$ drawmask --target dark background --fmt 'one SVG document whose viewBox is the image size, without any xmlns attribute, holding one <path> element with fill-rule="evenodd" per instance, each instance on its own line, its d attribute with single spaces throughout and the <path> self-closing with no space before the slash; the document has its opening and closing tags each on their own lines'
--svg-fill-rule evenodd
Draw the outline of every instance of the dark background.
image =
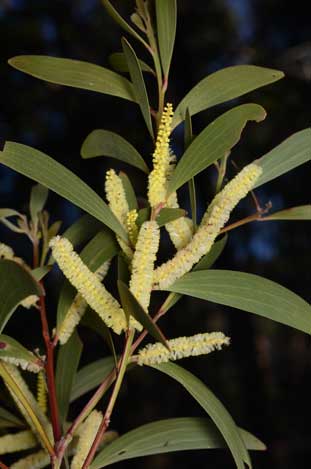
<svg viewBox="0 0 311 469">
<path fill-rule="evenodd" d="M 135 145 L 149 159 L 152 149 L 136 105 L 116 98 L 43 83 L 10 68 L 6 63 L 8 58 L 21 54 L 45 54 L 84 60 L 108 66 L 108 54 L 120 50 L 120 30 L 108 16 L 98 0 L 57 1 L 31 0 L 1 0 L 0 7 L 1 103 L 0 108 L 0 137 L 31 145 L 49 154 L 77 173 L 97 191 L 103 195 L 104 173 L 110 164 L 126 170 L 140 192 L 145 190 L 139 172 L 106 159 L 99 158 L 85 162 L 80 159 L 79 151 L 84 138 L 95 128 L 109 129 L 121 134 Z M 305 334 L 246 313 L 185 297 L 161 324 L 167 336 L 189 335 L 203 330 L 224 330 L 232 339 L 231 347 L 222 352 L 185 361 L 183 365 L 202 378 L 222 401 L 240 425 L 259 436 L 268 446 L 267 453 L 253 454 L 254 467 L 281 469 L 310 467 L 311 448 L 310 405 L 311 384 L 310 339 Z M 264 106 L 269 115 L 263 123 L 249 125 L 240 143 L 231 156 L 240 167 L 260 156 L 291 134 L 310 125 L 311 81 L 311 30 L 307 3 L 278 0 L 203 0 L 194 2 L 179 0 L 178 29 L 168 97 L 176 105 L 189 89 L 207 74 L 228 65 L 248 63 L 282 69 L 287 74 L 285 79 L 234 102 L 256 102 Z M 276 281 L 310 301 L 310 224 L 306 222 L 270 222 L 248 225 L 231 233 L 228 244 L 216 267 L 256 273 Z M 122 433 L 143 423 L 160 418 L 183 416 L 203 416 L 202 410 L 176 383 L 150 370 L 140 369 L 129 374 L 111 425 Z M 269 183 L 257 192 L 262 204 L 271 201 L 274 209 L 310 203 L 310 163 Z M 230 455 L 222 451 L 199 451 L 157 456 L 120 463 L 116 468 L 189 468 L 193 466 L 230 469 L 234 467 Z M 1 206 L 26 211 L 31 181 L 1 166 L 0 171 Z M 48 205 L 52 220 L 63 219 L 65 229 L 80 215 L 80 210 L 51 193 Z M 16 324 L 23 324 L 16 335 L 25 343 L 36 344 L 32 332 L 36 326 L 36 314 L 26 312 L 23 318 L 13 318 L 7 332 L 16 334 Z M 199 210 L 201 215 L 213 193 L 214 174 L 198 177 Z M 92 357 L 104 356 L 106 352 L 98 338 L 82 330 L 82 337 L 85 341 L 85 362 Z M 27 256 L 28 242 L 0 226 L 1 240 L 15 246 L 17 254 Z M 215 117 L 233 104 L 201 112 L 194 120 L 194 129 L 197 133 Z M 247 200 L 233 216 L 237 219 L 254 211 L 251 202 Z M 178 155 L 182 150 L 182 128 L 175 133 L 173 146 Z M 132 11 L 133 1 L 118 1 L 117 5 L 125 15 Z M 55 302 L 52 292 L 48 311 L 53 319 Z M 54 273 L 49 284 L 61 278 Z"/>
</svg>

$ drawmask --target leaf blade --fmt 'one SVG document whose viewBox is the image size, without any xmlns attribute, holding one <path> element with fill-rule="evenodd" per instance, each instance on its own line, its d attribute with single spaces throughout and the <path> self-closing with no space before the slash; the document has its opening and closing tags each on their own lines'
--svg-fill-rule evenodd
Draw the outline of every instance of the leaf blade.
<svg viewBox="0 0 311 469">
<path fill-rule="evenodd" d="M 311 306 L 304 300 L 294 293 L 282 286 L 268 279 L 252 274 L 237 271 L 219 270 L 209 270 L 205 271 L 191 272 L 175 282 L 168 290 L 173 291 L 221 304 L 256 314 L 300 330 L 306 333 L 310 333 L 311 327 Z"/>
<path fill-rule="evenodd" d="M 185 118 L 186 109 L 189 108 L 190 114 L 193 115 L 203 110 L 236 98 L 261 87 L 272 83 L 284 77 L 284 73 L 276 70 L 250 65 L 239 65 L 222 69 L 213 73 L 202 80 L 183 98 L 176 109 L 173 121 L 173 129 Z"/>
<path fill-rule="evenodd" d="M 276 212 L 264 217 L 264 220 L 311 220 L 311 204 L 307 205 L 293 207 Z"/>
<path fill-rule="evenodd" d="M 159 47 L 162 66 L 163 72 L 166 80 L 168 76 L 174 47 L 176 33 L 177 19 L 177 5 L 176 0 L 156 0 L 155 5 L 156 10 L 157 30 Z"/>
<path fill-rule="evenodd" d="M 266 114 L 265 110 L 260 106 L 255 104 L 246 104 L 236 107 L 223 114 L 204 129 L 191 143 L 179 161 L 172 174 L 168 189 L 168 193 L 172 193 L 197 174 L 225 155 L 232 147 L 238 143 L 242 132 L 248 121 L 253 121 L 260 122 L 265 118 Z"/>
<path fill-rule="evenodd" d="M 100 359 L 90 364 L 86 365 L 77 372 L 71 391 L 70 402 L 72 402 L 80 397 L 84 394 L 90 391 L 100 384 L 109 373 L 114 369 L 115 363 L 113 357 L 105 357 L 107 358 Z"/>
<path fill-rule="evenodd" d="M 125 239 L 127 238 L 124 228 L 120 224 L 107 205 L 91 188 L 73 173 L 65 167 L 45 154 L 37 150 L 22 144 L 11 142 L 6 142 L 4 149 L 0 154 L 0 162 L 20 173 L 40 183 L 84 210 L 91 215 L 106 225 Z"/>
<path fill-rule="evenodd" d="M 103 67 L 91 63 L 75 60 L 55 57 L 35 55 L 24 55 L 14 57 L 9 60 L 9 64 L 16 69 L 39 79 L 55 84 L 93 91 L 118 97 L 135 102 L 131 83 L 127 79 L 116 73 Z"/>
</svg>

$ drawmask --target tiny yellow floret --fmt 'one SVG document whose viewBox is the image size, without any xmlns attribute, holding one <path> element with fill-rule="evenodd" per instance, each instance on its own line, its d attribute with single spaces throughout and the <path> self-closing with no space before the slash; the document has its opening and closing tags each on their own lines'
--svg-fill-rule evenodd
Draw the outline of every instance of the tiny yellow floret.
<svg viewBox="0 0 311 469">
<path fill-rule="evenodd" d="M 206 254 L 209 252 L 216 238 L 225 224 L 228 220 L 231 212 L 241 199 L 245 197 L 254 186 L 257 180 L 262 173 L 262 169 L 259 165 L 252 163 L 247 166 L 227 184 L 221 192 L 217 194 L 211 203 L 206 212 L 197 231 L 189 243 L 182 249 L 180 249 L 172 259 L 163 264 L 154 271 L 154 289 L 164 290 L 175 282 L 179 278 L 191 270 L 194 265 Z"/>
<path fill-rule="evenodd" d="M 140 365 L 154 365 L 164 363 L 169 361 L 173 361 L 192 356 L 204 355 L 210 353 L 215 350 L 220 350 L 223 345 L 229 345 L 230 339 L 221 332 L 213 332 L 211 333 L 196 334 L 196 335 L 189 337 L 181 337 L 174 339 L 168 340 L 169 350 L 162 343 L 149 344 L 144 348 L 138 352 L 138 358 L 137 363 Z"/>
<path fill-rule="evenodd" d="M 115 333 L 119 334 L 126 329 L 126 320 L 124 312 L 118 302 L 106 289 L 99 279 L 83 262 L 77 253 L 73 250 L 73 246 L 68 239 L 57 236 L 50 241 L 50 247 L 52 248 L 53 256 L 64 274 L 70 282 L 106 324 L 109 327 L 113 329 Z"/>
<path fill-rule="evenodd" d="M 146 311 L 148 310 L 153 280 L 154 264 L 159 246 L 160 234 L 159 226 L 156 221 L 147 221 L 142 224 L 139 232 L 132 263 L 132 273 L 130 281 L 130 290 L 138 301 Z"/>
<path fill-rule="evenodd" d="M 127 213 L 129 212 L 129 208 L 124 188 L 121 177 L 112 169 L 107 171 L 106 176 L 105 187 L 106 197 L 109 203 L 109 206 L 111 210 L 117 218 L 124 228 L 126 228 Z"/>
<path fill-rule="evenodd" d="M 136 222 L 138 215 L 137 211 L 138 210 L 134 209 L 128 212 L 127 217 L 127 229 L 129 237 L 130 240 L 133 246 L 135 246 L 137 240 L 138 232 L 138 228 Z"/>
<path fill-rule="evenodd" d="M 38 375 L 37 382 L 37 401 L 39 406 L 44 414 L 46 414 L 47 410 L 47 390 L 46 386 L 45 375 L 43 371 L 40 371 Z"/>
<path fill-rule="evenodd" d="M 170 166 L 174 160 L 174 158 L 171 154 L 170 149 L 170 138 L 173 113 L 173 109 L 172 104 L 168 103 L 165 107 L 163 111 L 157 137 L 155 149 L 153 155 L 153 169 L 149 175 L 148 190 L 148 197 L 151 207 L 155 207 L 159 204 L 165 202 L 167 189 L 167 180 L 170 173 Z"/>
<path fill-rule="evenodd" d="M 81 469 L 90 449 L 95 438 L 103 417 L 101 411 L 93 410 L 86 420 L 81 429 L 79 433 L 79 440 L 76 449 L 76 453 L 72 461 L 71 465 L 71 469 Z"/>
</svg>

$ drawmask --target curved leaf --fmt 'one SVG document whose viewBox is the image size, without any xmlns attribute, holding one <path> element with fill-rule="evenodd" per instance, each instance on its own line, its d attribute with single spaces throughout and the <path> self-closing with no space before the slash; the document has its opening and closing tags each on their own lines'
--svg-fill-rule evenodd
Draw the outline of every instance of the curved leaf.
<svg viewBox="0 0 311 469">
<path fill-rule="evenodd" d="M 311 307 L 307 302 L 297 295 L 284 287 L 268 279 L 252 274 L 237 271 L 219 270 L 208 270 L 204 271 L 192 272 L 183 276 L 172 285 L 168 290 L 199 298 L 235 308 L 256 314 L 292 327 L 310 334 L 311 330 Z"/>
<path fill-rule="evenodd" d="M 186 211 L 184 209 L 176 208 L 163 208 L 159 213 L 156 218 L 156 220 L 160 228 L 161 227 L 165 225 L 165 224 L 173 221 L 186 215 Z M 136 222 L 138 226 L 141 226 L 145 221 L 149 219 L 150 215 L 150 208 L 148 207 L 146 208 L 140 209 L 138 213 L 138 217 Z"/>
<path fill-rule="evenodd" d="M 0 359 L 16 365 L 20 366 L 24 369 L 35 372 L 39 372 L 43 365 L 40 359 L 30 351 L 28 350 L 21 344 L 13 338 L 3 334 L 0 334 Z"/>
<path fill-rule="evenodd" d="M 75 378 L 71 391 L 70 402 L 74 401 L 86 393 L 98 386 L 104 379 L 114 368 L 115 362 L 113 357 L 107 357 L 103 359 L 100 359 L 85 366 L 78 371 Z"/>
<path fill-rule="evenodd" d="M 2 332 L 6 324 L 19 304 L 25 299 L 31 295 L 35 295 L 39 296 L 43 294 L 43 292 L 39 285 L 34 279 L 25 269 L 15 262 L 7 260 L 1 260 L 0 263 L 0 333 Z"/>
<path fill-rule="evenodd" d="M 300 206 L 294 207 L 293 207 L 276 212 L 270 215 L 264 217 L 263 220 L 311 220 L 311 204 L 307 205 Z"/>
<path fill-rule="evenodd" d="M 36 224 L 38 220 L 38 215 L 43 209 L 47 200 L 48 196 L 48 189 L 40 184 L 36 184 L 38 185 L 33 186 L 31 191 L 30 202 L 30 212 L 33 223 Z"/>
<path fill-rule="evenodd" d="M 226 155 L 239 140 L 242 132 L 248 121 L 253 121 L 260 122 L 265 118 L 266 114 L 265 110 L 260 106 L 256 104 L 244 104 L 228 111 L 220 116 L 203 130 L 191 143 L 181 158 L 172 174 L 168 189 L 168 193 L 172 193 L 197 174 L 204 170 L 216 161 Z"/>
<path fill-rule="evenodd" d="M 91 469 L 98 469 L 120 461 L 148 455 L 167 453 L 177 451 L 222 448 L 226 447 L 226 444 L 217 428 L 211 420 L 207 418 L 187 417 L 183 418 L 174 418 L 161 420 L 146 424 L 132 430 L 118 438 L 98 454 L 91 466 Z M 262 451 L 266 449 L 265 445 L 259 440 L 248 432 L 239 428 L 238 430 L 247 449 L 252 450 Z"/>
<path fill-rule="evenodd" d="M 126 173 L 120 171 L 119 176 L 121 179 L 129 209 L 130 210 L 136 210 L 138 209 L 138 205 L 136 195 L 133 187 L 130 180 L 126 174 Z"/>
<path fill-rule="evenodd" d="M 102 223 L 98 220 L 88 214 L 84 214 L 84 215 L 74 222 L 70 227 L 66 229 L 62 236 L 68 239 L 74 246 L 78 246 L 83 243 L 89 240 L 93 236 L 94 236 L 99 232 L 102 227 Z"/>
<path fill-rule="evenodd" d="M 40 267 L 34 269 L 31 271 L 31 275 L 36 279 L 34 280 L 40 281 L 46 275 L 49 273 L 52 267 L 51 265 L 48 265 Z"/>
<path fill-rule="evenodd" d="M 226 245 L 228 237 L 226 234 L 225 236 L 219 240 L 215 242 L 208 254 L 202 257 L 200 261 L 196 264 L 193 270 L 196 271 L 209 269 L 216 261 L 222 253 Z"/>
<path fill-rule="evenodd" d="M 232 454 L 238 469 L 245 469 L 244 460 L 251 468 L 251 464 L 247 450 L 245 446 L 238 428 L 230 415 L 224 406 L 204 383 L 191 373 L 183 368 L 173 363 L 162 363 L 164 364 L 154 365 L 152 367 L 166 374 L 181 384 L 192 396 L 200 405 L 211 418 L 222 435 Z"/>
<path fill-rule="evenodd" d="M 122 37 L 122 45 L 129 69 L 129 71 L 133 86 L 133 91 L 135 96 L 135 100 L 139 105 L 147 127 L 152 138 L 154 138 L 154 135 L 151 118 L 149 101 L 145 84 L 141 68 L 138 60 L 134 50 L 126 39 Z"/>
<path fill-rule="evenodd" d="M 157 33 L 161 60 L 164 76 L 167 79 L 169 73 L 170 65 L 174 47 L 176 33 L 177 17 L 177 5 L 176 0 L 156 0 L 155 2 L 157 25 Z"/>
<path fill-rule="evenodd" d="M 127 72 L 130 70 L 129 69 L 124 53 L 120 52 L 116 53 L 114 53 L 109 56 L 109 62 L 111 66 L 115 71 L 120 72 Z M 153 70 L 148 64 L 140 59 L 139 60 L 140 67 L 143 72 L 145 72 L 150 73 L 154 75 L 155 72 Z"/>
<path fill-rule="evenodd" d="M 25 423 L 13 414 L 6 409 L 2 407 L 0 407 L 0 429 L 5 428 L 17 428 L 15 427 L 21 428 L 25 427 Z"/>
<path fill-rule="evenodd" d="M 173 122 L 173 129 L 185 118 L 186 109 L 189 108 L 190 114 L 193 115 L 203 110 L 224 102 L 228 101 L 243 95 L 251 91 L 275 82 L 284 77 L 284 73 L 280 71 L 251 65 L 238 65 L 225 68 L 214 73 L 206 77 L 197 84 L 181 101 L 175 111 Z"/>
<path fill-rule="evenodd" d="M 127 140 L 115 133 L 110 131 L 100 129 L 96 129 L 89 134 L 84 141 L 81 148 L 81 155 L 84 159 L 100 156 L 108 156 L 120 160 L 137 168 L 148 174 L 149 170 L 145 162 L 142 157 L 138 152 Z"/>
<path fill-rule="evenodd" d="M 118 74 L 110 70 L 91 63 L 70 59 L 36 55 L 23 55 L 14 57 L 9 60 L 9 64 L 13 67 L 23 72 L 40 79 L 51 83 L 89 90 L 119 97 L 131 101 L 135 101 L 131 83 L 125 78 Z"/>
<path fill-rule="evenodd" d="M 287 139 L 268 153 L 256 161 L 262 168 L 263 170 L 262 174 L 257 181 L 255 187 L 258 187 L 304 163 L 311 161 L 311 129 L 305 129 L 294 134 Z"/>
<path fill-rule="evenodd" d="M 62 424 L 66 421 L 73 384 L 75 380 L 80 359 L 83 347 L 83 345 L 76 331 L 74 332 L 66 343 L 60 347 L 58 352 L 55 379 L 55 384 L 59 411 Z"/>
<path fill-rule="evenodd" d="M 0 162 L 20 173 L 42 184 L 81 208 L 102 222 L 126 240 L 127 236 L 124 229 L 104 201 L 84 182 L 68 169 L 42 152 L 28 146 L 12 142 L 6 142 L 3 152 L 0 152 Z"/>
</svg>

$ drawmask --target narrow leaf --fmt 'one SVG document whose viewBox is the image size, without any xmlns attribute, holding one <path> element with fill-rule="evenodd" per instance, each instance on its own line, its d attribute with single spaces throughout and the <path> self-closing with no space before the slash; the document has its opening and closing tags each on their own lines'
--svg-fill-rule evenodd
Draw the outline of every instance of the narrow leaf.
<svg viewBox="0 0 311 469">
<path fill-rule="evenodd" d="M 226 444 L 223 438 L 214 423 L 209 418 L 188 417 L 183 418 L 175 418 L 160 420 L 146 424 L 132 430 L 118 438 L 98 454 L 91 466 L 91 469 L 99 469 L 123 460 L 156 454 L 168 453 L 178 451 L 206 449 L 225 448 Z M 266 448 L 264 444 L 254 436 L 245 430 L 237 428 L 247 449 L 251 450 L 264 451 Z"/>
<path fill-rule="evenodd" d="M 206 77 L 197 84 L 182 100 L 179 104 L 174 114 L 173 125 L 174 129 L 185 117 L 186 109 L 189 108 L 190 114 L 193 115 L 203 110 L 236 98 L 261 87 L 272 83 L 284 77 L 284 73 L 280 71 L 251 65 L 239 65 L 225 68 L 214 73 Z"/>
<path fill-rule="evenodd" d="M 138 60 L 134 50 L 126 39 L 122 38 L 121 42 L 122 42 L 123 51 L 125 55 L 129 69 L 129 71 L 133 86 L 133 91 L 135 96 L 135 100 L 139 105 L 147 127 L 152 138 L 154 138 L 154 136 L 151 118 L 149 101 L 145 84 L 141 68 Z"/>
<path fill-rule="evenodd" d="M 12 142 L 6 142 L 3 152 L 0 152 L 0 162 L 20 173 L 42 184 L 81 208 L 102 222 L 126 240 L 127 236 L 124 229 L 103 200 L 85 183 L 69 170 L 59 163 L 43 153 L 28 146 Z"/>
<path fill-rule="evenodd" d="M 156 218 L 156 220 L 160 228 L 166 224 L 186 215 L 186 211 L 184 209 L 176 208 L 163 208 L 159 213 Z M 139 210 L 138 215 L 137 221 L 136 221 L 138 226 L 141 226 L 145 221 L 149 219 L 150 215 L 150 208 L 148 207 L 149 208 L 144 208 Z"/>
<path fill-rule="evenodd" d="M 265 220 L 311 220 L 311 205 L 309 204 L 310 205 L 306 205 L 294 207 L 282 210 L 274 213 L 270 215 L 263 218 Z"/>
<path fill-rule="evenodd" d="M 122 171 L 119 173 L 120 179 L 121 177 L 123 187 L 125 192 L 127 202 L 130 210 L 137 209 L 138 205 L 136 195 L 133 187 L 130 180 L 127 175 L 123 172 Z"/>
<path fill-rule="evenodd" d="M 197 212 L 196 193 L 195 182 L 194 178 L 191 178 L 188 183 L 189 196 L 190 200 L 192 219 L 194 230 L 195 232 L 197 228 Z M 190 113 L 188 107 L 186 110 L 184 130 L 184 145 L 185 151 L 193 141 L 192 122 Z"/>
<path fill-rule="evenodd" d="M 26 349 L 23 345 L 11 337 L 0 333 L 0 358 L 5 362 L 11 363 L 33 372 L 39 372 L 42 368 L 42 364 L 41 360 L 30 351 Z"/>
<path fill-rule="evenodd" d="M 23 300 L 32 295 L 42 295 L 43 293 L 39 285 L 29 273 L 25 269 L 15 262 L 7 260 L 1 260 L 0 263 L 0 333 L 2 332 L 6 324 L 18 306 Z"/>
<path fill-rule="evenodd" d="M 14 216 L 20 216 L 20 213 L 12 209 L 6 208 L 0 208 L 0 219 L 4 218 L 8 218 Z"/>
<path fill-rule="evenodd" d="M 9 60 L 9 64 L 13 67 L 23 72 L 40 79 L 51 83 L 89 90 L 105 94 L 116 96 L 131 101 L 135 101 L 131 83 L 124 77 L 112 71 L 95 64 L 76 60 L 39 55 L 23 55 L 14 57 Z"/>
<path fill-rule="evenodd" d="M 311 307 L 307 302 L 297 295 L 284 287 L 272 281 L 256 275 L 237 271 L 217 270 L 209 270 L 188 273 L 177 281 L 168 290 L 221 304 L 259 315 L 292 327 L 310 334 L 311 328 Z"/>
<path fill-rule="evenodd" d="M 47 265 L 45 266 L 39 267 L 31 271 L 31 275 L 35 278 L 36 281 L 39 281 L 47 275 L 50 271 L 52 267 L 51 265 Z"/>
<path fill-rule="evenodd" d="M 176 0 L 156 0 L 155 5 L 156 9 L 157 29 L 158 40 L 161 60 L 164 76 L 167 79 L 169 72 L 174 46 L 176 33 L 177 17 L 177 5 Z"/>
<path fill-rule="evenodd" d="M 311 162 L 311 129 L 305 129 L 294 134 L 287 139 L 268 153 L 255 162 L 262 167 L 263 172 L 257 181 L 255 187 L 258 187 L 306 162 Z"/>
<path fill-rule="evenodd" d="M 58 401 L 59 411 L 62 423 L 66 421 L 73 384 L 76 378 L 76 375 L 83 347 L 82 343 L 76 331 L 75 331 L 66 343 L 66 344 L 60 347 L 57 358 L 56 375 L 56 392 Z"/>
<path fill-rule="evenodd" d="M 148 47 L 146 43 L 136 31 L 127 23 L 111 4 L 109 0 L 102 0 L 102 3 L 105 8 L 114 21 L 124 30 L 130 34 L 144 45 Z"/>
<path fill-rule="evenodd" d="M 30 212 L 33 223 L 36 224 L 38 220 L 38 213 L 42 211 L 47 200 L 48 194 L 48 189 L 40 184 L 36 184 L 38 185 L 33 186 L 31 191 L 30 204 Z"/>
<path fill-rule="evenodd" d="M 164 363 L 166 364 L 154 365 L 152 367 L 166 374 L 181 384 L 192 396 L 200 405 L 211 418 L 222 435 L 228 446 L 232 454 L 238 469 L 244 469 L 244 461 L 251 467 L 249 456 L 237 426 L 232 418 L 224 406 L 204 383 L 191 373 L 183 368 L 173 363 Z"/>
<path fill-rule="evenodd" d="M 95 361 L 90 364 L 86 365 L 77 372 L 71 392 L 70 403 L 93 389 L 99 385 L 110 373 L 114 368 L 115 363 L 113 357 L 108 357 Z"/>
<path fill-rule="evenodd" d="M 148 174 L 149 170 L 145 162 L 142 157 L 138 152 L 127 140 L 115 133 L 110 131 L 100 129 L 96 129 L 89 134 L 84 141 L 81 150 L 81 156 L 86 159 L 101 156 L 108 156 L 122 161 L 140 169 L 144 172 Z"/>
<path fill-rule="evenodd" d="M 129 69 L 124 53 L 120 52 L 121 53 L 114 53 L 109 56 L 109 62 L 111 66 L 115 71 L 120 72 L 129 72 Z M 145 72 L 150 73 L 154 75 L 154 72 L 152 68 L 145 62 L 140 59 L 139 60 L 140 67 L 143 72 Z"/>
<path fill-rule="evenodd" d="M 240 140 L 241 134 L 248 121 L 261 122 L 266 116 L 265 110 L 261 106 L 254 104 L 244 104 L 230 110 L 223 114 L 208 126 L 194 139 L 181 158 L 173 172 L 169 185 L 168 192 L 172 193 L 197 174 L 204 170 L 209 166 L 229 152 Z"/>
<path fill-rule="evenodd" d="M 62 235 L 64 237 L 68 239 L 74 246 L 78 246 L 83 243 L 87 241 L 94 236 L 102 228 L 102 224 L 96 219 L 87 214 L 86 214 L 81 217 L 68 228 Z"/>
<path fill-rule="evenodd" d="M 143 308 L 125 284 L 120 280 L 118 280 L 118 288 L 120 296 L 122 306 L 125 312 L 128 316 L 132 316 L 143 325 L 143 326 L 157 341 L 161 342 L 164 346 L 168 348 L 167 344 L 166 339 L 157 324 L 152 321 L 151 317 L 147 314 Z"/>
</svg>

